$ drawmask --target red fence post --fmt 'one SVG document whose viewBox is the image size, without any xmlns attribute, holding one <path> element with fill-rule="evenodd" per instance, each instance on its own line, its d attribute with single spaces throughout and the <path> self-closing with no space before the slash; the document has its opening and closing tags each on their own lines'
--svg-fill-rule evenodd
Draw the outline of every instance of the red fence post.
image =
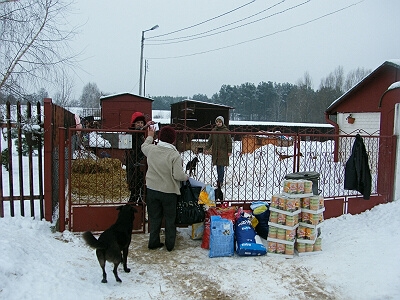
<svg viewBox="0 0 400 300">
<path fill-rule="evenodd" d="M 52 159 L 53 145 L 53 119 L 52 98 L 45 98 L 44 101 L 44 164 L 44 191 L 45 213 L 45 219 L 51 223 L 53 210 L 52 205 L 52 189 L 53 175 Z"/>
<path fill-rule="evenodd" d="M 65 230 L 65 136 L 66 128 L 61 128 L 60 126 L 59 131 L 59 185 L 59 231 L 62 232 Z"/>
</svg>

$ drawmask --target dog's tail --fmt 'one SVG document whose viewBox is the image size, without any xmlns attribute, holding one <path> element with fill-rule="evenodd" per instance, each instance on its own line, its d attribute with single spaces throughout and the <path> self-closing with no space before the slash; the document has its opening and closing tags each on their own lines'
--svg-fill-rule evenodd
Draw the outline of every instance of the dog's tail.
<svg viewBox="0 0 400 300">
<path fill-rule="evenodd" d="M 104 245 L 97 240 L 90 231 L 87 231 L 82 234 L 82 236 L 83 238 L 87 244 L 89 246 L 95 249 L 104 249 Z"/>
</svg>

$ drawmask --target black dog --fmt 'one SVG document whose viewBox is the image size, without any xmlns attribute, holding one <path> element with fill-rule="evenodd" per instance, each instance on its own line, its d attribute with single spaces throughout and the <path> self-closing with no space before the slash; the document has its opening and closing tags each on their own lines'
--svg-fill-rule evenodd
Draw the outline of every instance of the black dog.
<svg viewBox="0 0 400 300">
<path fill-rule="evenodd" d="M 218 201 L 222 203 L 223 201 L 223 193 L 221 189 L 221 185 L 220 187 L 219 183 L 216 189 L 214 189 L 215 195 L 215 201 Z"/>
<path fill-rule="evenodd" d="M 197 157 L 194 157 L 193 159 L 186 164 L 186 171 L 189 171 L 189 176 L 191 176 L 195 173 L 197 164 L 199 160 Z"/>
<path fill-rule="evenodd" d="M 103 272 L 102 284 L 107 282 L 107 275 L 105 271 L 105 265 L 106 261 L 114 264 L 113 272 L 117 282 L 122 282 L 118 276 L 117 269 L 122 261 L 124 270 L 127 274 L 130 270 L 127 266 L 127 259 L 129 244 L 130 246 L 134 217 L 134 213 L 138 211 L 130 204 L 117 207 L 119 211 L 117 221 L 109 228 L 103 232 L 97 240 L 90 231 L 83 233 L 83 238 L 88 245 L 96 250 L 96 255 Z"/>
</svg>

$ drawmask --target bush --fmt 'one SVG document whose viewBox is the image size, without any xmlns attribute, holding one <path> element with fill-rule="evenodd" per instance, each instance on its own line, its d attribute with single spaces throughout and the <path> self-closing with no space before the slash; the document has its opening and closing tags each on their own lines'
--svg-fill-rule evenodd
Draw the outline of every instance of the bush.
<svg viewBox="0 0 400 300">
<path fill-rule="evenodd" d="M 3 166 L 4 166 L 7 171 L 9 171 L 9 155 L 8 148 L 5 148 L 1 153 L 2 157 L 1 158 L 1 162 Z"/>
</svg>

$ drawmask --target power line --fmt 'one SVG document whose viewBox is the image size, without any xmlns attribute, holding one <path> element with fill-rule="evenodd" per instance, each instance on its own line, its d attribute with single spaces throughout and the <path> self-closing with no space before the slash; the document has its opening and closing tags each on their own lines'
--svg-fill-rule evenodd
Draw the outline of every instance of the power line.
<svg viewBox="0 0 400 300">
<path fill-rule="evenodd" d="M 159 59 L 157 60 L 166 59 L 171 59 L 187 57 L 204 54 L 221 50 L 229 48 L 240 45 L 258 40 L 284 32 L 288 31 L 295 28 L 303 26 L 321 19 L 347 9 L 353 6 L 355 6 L 365 1 L 366 0 L 361 0 L 361 1 L 354 3 L 334 11 L 321 16 L 302 23 L 280 30 L 274 32 L 263 36 L 248 40 L 234 44 L 222 47 L 204 51 L 199 52 L 185 55 L 177 56 L 166 57 L 152 58 L 147 58 L 150 59 Z"/>
<path fill-rule="evenodd" d="M 256 16 L 279 5 L 286 1 L 287 0 L 283 0 L 279 2 L 257 13 L 236 21 L 204 32 L 192 35 L 181 37 L 174 38 L 161 40 L 156 39 L 151 41 L 167 41 L 183 39 L 201 35 L 232 25 L 238 23 Z M 248 24 L 255 23 L 251 22 L 234 28 L 223 31 L 216 33 L 216 34 L 235 29 L 244 26 Z M 160 43 L 152 44 L 154 43 L 149 43 L 145 45 L 157 45 L 172 44 L 170 43 Z M 203 36 L 206 37 L 211 35 L 206 35 L 208 36 Z M 312 0 L 307 1 L 308 2 Z M 259 20 L 254 21 L 256 22 L 257 21 Z M 189 40 L 184 40 L 187 41 Z"/>
<path fill-rule="evenodd" d="M 183 28 L 178 30 L 163 34 L 155 36 L 146 39 L 153 39 L 155 38 L 173 34 L 179 32 L 192 28 L 196 27 L 203 24 L 211 21 L 221 17 L 225 15 L 229 14 L 246 6 L 256 1 L 254 0 L 251 1 L 243 5 L 232 10 L 217 16 L 207 20 L 201 22 L 191 26 Z"/>
</svg>

